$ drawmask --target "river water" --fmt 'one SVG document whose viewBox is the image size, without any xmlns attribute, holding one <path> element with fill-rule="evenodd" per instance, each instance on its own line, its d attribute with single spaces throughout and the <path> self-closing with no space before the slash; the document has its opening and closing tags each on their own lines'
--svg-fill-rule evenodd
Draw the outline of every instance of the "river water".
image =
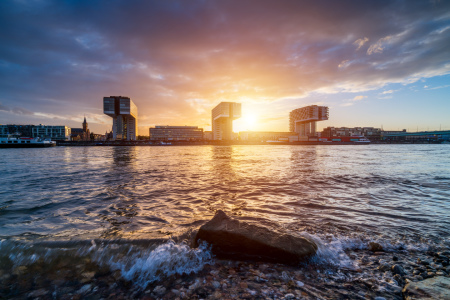
<svg viewBox="0 0 450 300">
<path fill-rule="evenodd" d="M 46 149 L 0 149 L 0 249 L 4 259 L 22 264 L 29 263 L 44 255 L 47 261 L 53 260 L 49 250 L 61 251 L 61 245 L 68 242 L 98 257 L 102 256 L 98 243 L 115 243 L 127 248 L 141 244 L 161 245 L 161 239 L 181 237 L 188 238 L 219 209 L 241 220 L 310 237 L 319 244 L 318 260 L 339 264 L 353 262 L 343 253 L 347 249 L 367 248 L 368 241 L 377 241 L 386 249 L 392 251 L 407 249 L 418 251 L 447 248 L 450 244 L 450 145 L 399 145 L 253 146 L 233 146 L 90 147 L 58 147 Z M 211 259 L 207 249 L 191 249 L 184 243 L 179 250 L 190 258 L 194 252 L 195 260 L 179 268 L 194 271 L 201 269 L 202 261 Z M 122 262 L 118 258 L 108 263 L 128 265 L 122 268 L 123 273 L 130 272 L 130 262 Z M 136 251 L 134 259 L 154 254 Z M 140 271 L 133 268 L 133 276 Z M 45 245 L 40 251 L 38 245 Z"/>
</svg>

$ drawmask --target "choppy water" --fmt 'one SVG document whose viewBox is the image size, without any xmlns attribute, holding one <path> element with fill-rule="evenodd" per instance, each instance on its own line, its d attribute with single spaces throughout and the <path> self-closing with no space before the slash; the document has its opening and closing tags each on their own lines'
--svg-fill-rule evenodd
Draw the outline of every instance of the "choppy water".
<svg viewBox="0 0 450 300">
<path fill-rule="evenodd" d="M 309 236 L 320 244 L 319 260 L 343 260 L 342 251 L 348 248 L 365 248 L 368 241 L 378 241 L 387 249 L 414 249 L 418 251 L 449 246 L 450 228 L 450 145 L 288 146 L 275 146 L 88 147 L 57 147 L 49 149 L 0 149 L 0 246 L 2 253 L 17 262 L 31 261 L 44 256 L 51 262 L 53 253 L 49 250 L 50 241 L 56 241 L 50 249 L 76 248 L 78 252 L 89 253 L 128 276 L 144 273 L 153 278 L 157 272 L 152 269 L 158 267 L 155 257 L 170 261 L 162 253 L 178 257 L 169 270 L 198 270 L 204 262 L 210 259 L 210 253 L 204 249 L 191 249 L 185 244 L 161 244 L 158 239 L 176 236 L 187 236 L 212 217 L 218 208 L 240 219 L 270 227 L 282 227 L 294 233 Z M 135 252 L 126 263 L 112 253 L 126 247 L 129 252 L 131 246 Z M 141 244 L 147 245 L 148 253 L 137 250 Z M 107 252 L 109 259 L 100 259 Z M 107 247 L 110 241 L 115 247 Z M 39 245 L 47 245 L 39 251 Z"/>
</svg>

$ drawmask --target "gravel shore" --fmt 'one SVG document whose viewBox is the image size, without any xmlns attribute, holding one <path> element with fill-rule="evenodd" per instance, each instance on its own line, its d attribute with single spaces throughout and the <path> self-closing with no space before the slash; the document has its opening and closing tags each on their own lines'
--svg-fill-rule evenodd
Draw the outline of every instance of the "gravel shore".
<svg viewBox="0 0 450 300">
<path fill-rule="evenodd" d="M 449 277 L 450 270 L 449 261 L 450 251 L 432 252 L 418 252 L 404 251 L 390 252 L 363 250 L 345 252 L 355 267 L 347 268 L 331 265 L 310 263 L 297 267 L 269 263 L 221 260 L 216 260 L 197 273 L 171 276 L 148 284 L 144 286 L 123 279 L 120 271 L 100 266 L 88 257 L 72 259 L 66 257 L 58 259 L 49 264 L 39 259 L 32 264 L 16 266 L 11 262 L 2 262 L 0 272 L 0 299 L 7 299 L 378 299 L 403 299 L 402 290 L 409 281 L 418 281 L 438 276 Z"/>
</svg>

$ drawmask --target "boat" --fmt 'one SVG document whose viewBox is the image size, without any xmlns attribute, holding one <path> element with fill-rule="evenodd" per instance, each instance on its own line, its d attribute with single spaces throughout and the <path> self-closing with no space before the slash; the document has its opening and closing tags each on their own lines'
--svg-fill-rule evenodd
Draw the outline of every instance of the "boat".
<svg viewBox="0 0 450 300">
<path fill-rule="evenodd" d="M 38 148 L 51 147 L 56 146 L 56 142 L 46 139 L 42 139 L 38 137 L 34 138 L 24 137 L 17 136 L 19 135 L 11 134 L 13 135 L 8 135 L 8 137 L 0 137 L 0 148 Z"/>
</svg>

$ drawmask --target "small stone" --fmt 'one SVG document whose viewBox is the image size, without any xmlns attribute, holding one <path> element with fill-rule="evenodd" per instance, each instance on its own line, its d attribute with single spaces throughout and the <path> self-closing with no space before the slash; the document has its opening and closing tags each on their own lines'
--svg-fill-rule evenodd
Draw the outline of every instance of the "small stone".
<svg viewBox="0 0 450 300">
<path fill-rule="evenodd" d="M 385 272 L 383 271 L 387 271 L 391 269 L 391 267 L 388 263 L 385 263 L 381 264 L 378 268 L 379 270 Z"/>
<path fill-rule="evenodd" d="M 285 295 L 284 298 L 287 299 L 295 299 L 295 295 L 291 293 L 289 293 Z"/>
<path fill-rule="evenodd" d="M 28 297 L 32 297 L 32 298 L 36 297 L 40 297 L 45 295 L 47 294 L 47 290 L 42 288 L 42 289 L 37 290 L 33 291 L 28 294 Z"/>
<path fill-rule="evenodd" d="M 249 288 L 248 287 L 248 284 L 245 282 L 240 282 L 240 288 L 245 289 Z"/>
<path fill-rule="evenodd" d="M 393 261 L 398 261 L 398 257 L 397 256 L 393 256 Z"/>
<path fill-rule="evenodd" d="M 213 287 L 217 289 L 220 288 L 220 282 L 216 281 L 213 281 L 212 286 L 213 284 Z"/>
<path fill-rule="evenodd" d="M 445 272 L 440 271 L 436 272 L 436 275 L 440 276 L 444 276 L 445 274 L 443 273 Z"/>
<path fill-rule="evenodd" d="M 20 276 L 26 273 L 27 271 L 27 267 L 25 266 L 19 266 L 17 267 L 12 270 L 12 274 L 15 275 Z"/>
<path fill-rule="evenodd" d="M 297 281 L 295 282 L 298 287 L 303 287 L 304 285 L 304 283 L 300 281 Z"/>
<path fill-rule="evenodd" d="M 375 297 L 374 300 L 386 300 L 386 298 L 382 297 Z"/>
<path fill-rule="evenodd" d="M 430 264 L 430 262 L 426 261 L 422 261 L 421 259 L 420 264 L 421 264 L 425 266 L 431 265 Z"/>
<path fill-rule="evenodd" d="M 176 289 L 172 289 L 171 292 L 177 296 L 181 295 L 180 294 L 180 291 Z"/>
<path fill-rule="evenodd" d="M 369 251 L 376 252 L 383 251 L 383 247 L 378 243 L 374 242 L 369 242 L 368 246 L 369 250 Z"/>
<path fill-rule="evenodd" d="M 396 264 L 394 265 L 393 265 L 391 269 L 393 273 L 394 274 L 405 275 L 406 273 L 401 265 L 397 264 Z"/>
<path fill-rule="evenodd" d="M 227 284 L 225 283 L 222 284 L 222 289 L 225 290 L 227 289 Z"/>
<path fill-rule="evenodd" d="M 164 294 L 166 292 L 166 288 L 161 285 L 158 285 L 160 286 L 156 286 L 153 290 L 153 294 L 154 292 L 155 294 L 160 296 Z"/>
<path fill-rule="evenodd" d="M 247 289 L 248 293 L 253 296 L 254 296 L 258 293 L 257 292 L 253 290 Z"/>
<path fill-rule="evenodd" d="M 88 290 L 89 292 L 91 288 L 91 284 L 87 284 L 83 286 L 75 293 L 78 294 L 84 294 L 88 292 Z"/>
</svg>

